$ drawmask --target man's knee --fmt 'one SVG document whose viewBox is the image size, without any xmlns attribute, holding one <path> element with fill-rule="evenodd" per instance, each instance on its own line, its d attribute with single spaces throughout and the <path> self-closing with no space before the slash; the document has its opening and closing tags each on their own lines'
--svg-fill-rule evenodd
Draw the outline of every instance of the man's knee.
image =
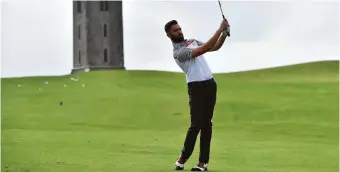
<svg viewBox="0 0 340 172">
<path fill-rule="evenodd" d="M 205 129 L 210 128 L 212 128 L 213 122 L 212 124 L 212 120 L 206 120 L 208 121 L 204 121 L 204 123 L 203 123 L 201 128 Z"/>
<path fill-rule="evenodd" d="M 190 127 L 190 130 L 193 130 L 198 131 L 202 129 L 209 128 L 213 127 L 212 126 L 212 121 L 200 121 L 196 123 L 192 123 Z"/>
<path fill-rule="evenodd" d="M 197 123 L 191 123 L 190 128 L 188 128 L 192 131 L 197 131 L 198 133 L 201 128 L 201 125 Z"/>
</svg>

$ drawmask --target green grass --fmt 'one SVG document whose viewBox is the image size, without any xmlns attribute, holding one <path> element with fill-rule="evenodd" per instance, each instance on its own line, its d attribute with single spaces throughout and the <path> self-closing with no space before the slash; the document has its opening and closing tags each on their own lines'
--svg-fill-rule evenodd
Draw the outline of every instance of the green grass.
<svg viewBox="0 0 340 172">
<path fill-rule="evenodd" d="M 73 74 L 80 77 L 80 82 L 70 81 L 71 76 L 55 77 L 38 77 L 2 79 L 2 150 L 2 159 L 1 168 L 3 172 L 150 172 L 171 172 L 175 161 L 179 155 L 189 123 L 188 99 L 184 75 L 179 73 L 144 71 L 97 71 L 95 72 Z M 339 74 L 338 61 L 329 61 L 238 73 L 222 74 L 215 75 L 218 85 L 218 98 L 214 118 L 213 136 L 211 152 L 210 171 L 218 172 L 338 172 L 339 152 L 338 142 Z M 186 167 L 186 171 L 196 164 L 198 158 L 199 138 L 194 152 Z M 63 101 L 63 106 L 59 106 L 59 101 Z M 87 84 L 83 89 L 82 83 Z M 43 84 L 48 81 L 48 85 Z M 42 92 L 37 89 L 42 88 Z"/>
</svg>

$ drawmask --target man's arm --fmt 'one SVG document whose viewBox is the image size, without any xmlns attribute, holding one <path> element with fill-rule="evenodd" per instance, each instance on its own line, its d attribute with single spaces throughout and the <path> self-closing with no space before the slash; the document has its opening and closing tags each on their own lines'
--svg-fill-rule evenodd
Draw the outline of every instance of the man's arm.
<svg viewBox="0 0 340 172">
<path fill-rule="evenodd" d="M 227 36 L 226 33 L 226 32 L 222 34 L 215 45 L 213 45 L 215 46 L 208 51 L 211 52 L 219 50 L 223 45 L 225 41 Z"/>
<path fill-rule="evenodd" d="M 192 49 L 185 47 L 180 48 L 180 49 L 175 52 L 174 53 L 174 58 L 183 63 L 184 62 L 191 59 L 191 58 L 195 58 L 207 52 L 214 47 L 219 37 L 223 30 L 219 28 L 215 33 L 206 43 L 202 43 L 199 47 Z"/>
<path fill-rule="evenodd" d="M 226 33 L 223 33 L 219 38 L 214 46 L 209 50 L 207 51 L 210 52 L 216 51 L 220 49 L 224 43 L 226 38 Z M 198 44 L 199 46 L 203 46 L 204 44 L 203 42 L 196 40 L 195 40 Z"/>
<path fill-rule="evenodd" d="M 194 58 L 203 54 L 207 52 L 214 47 L 219 38 L 219 37 L 223 31 L 220 27 L 211 38 L 205 43 L 201 46 L 197 48 L 193 49 L 192 56 Z"/>
<path fill-rule="evenodd" d="M 229 27 L 228 21 L 227 20 L 223 20 L 221 23 L 220 27 L 218 29 L 210 39 L 205 43 L 201 46 L 198 47 L 194 49 L 190 49 L 185 47 L 181 48 L 174 53 L 174 58 L 181 62 L 184 62 L 192 58 L 195 58 L 199 56 L 204 54 L 210 50 L 214 47 L 222 32 Z"/>
</svg>

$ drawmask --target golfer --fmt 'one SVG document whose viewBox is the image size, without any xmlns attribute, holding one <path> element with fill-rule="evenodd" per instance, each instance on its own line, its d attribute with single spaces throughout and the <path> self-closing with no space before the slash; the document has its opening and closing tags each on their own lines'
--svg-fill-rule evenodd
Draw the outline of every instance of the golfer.
<svg viewBox="0 0 340 172">
<path fill-rule="evenodd" d="M 216 99 L 217 85 L 213 78 L 213 76 L 204 56 L 205 53 L 219 50 L 224 43 L 227 35 L 226 30 L 229 26 L 228 20 L 223 20 L 220 25 L 220 26 L 214 34 L 206 43 L 193 39 L 184 39 L 182 29 L 176 20 L 172 20 L 165 24 L 165 31 L 167 35 L 171 40 L 173 45 L 173 55 L 176 62 L 186 75 L 186 80 L 188 87 L 189 102 L 190 108 L 191 124 L 188 129 L 180 157 L 178 159 L 175 164 L 175 170 L 184 170 L 184 165 L 191 155 L 194 149 L 197 136 L 199 132 L 201 132 L 200 139 L 200 152 L 198 165 L 190 170 L 192 171 L 208 171 L 207 167 L 210 155 L 210 145 L 212 134 L 212 120 Z"/>
</svg>

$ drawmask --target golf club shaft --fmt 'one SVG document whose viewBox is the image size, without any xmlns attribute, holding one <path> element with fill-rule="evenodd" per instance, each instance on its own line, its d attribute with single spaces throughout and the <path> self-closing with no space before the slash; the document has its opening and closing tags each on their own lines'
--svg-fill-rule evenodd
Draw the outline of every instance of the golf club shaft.
<svg viewBox="0 0 340 172">
<path fill-rule="evenodd" d="M 220 0 L 218 0 L 219 5 L 222 16 L 225 21 L 226 19 L 223 12 L 221 2 L 220 4 Z M 227 36 L 230 37 L 230 27 L 228 27 L 227 30 Z"/>
</svg>

